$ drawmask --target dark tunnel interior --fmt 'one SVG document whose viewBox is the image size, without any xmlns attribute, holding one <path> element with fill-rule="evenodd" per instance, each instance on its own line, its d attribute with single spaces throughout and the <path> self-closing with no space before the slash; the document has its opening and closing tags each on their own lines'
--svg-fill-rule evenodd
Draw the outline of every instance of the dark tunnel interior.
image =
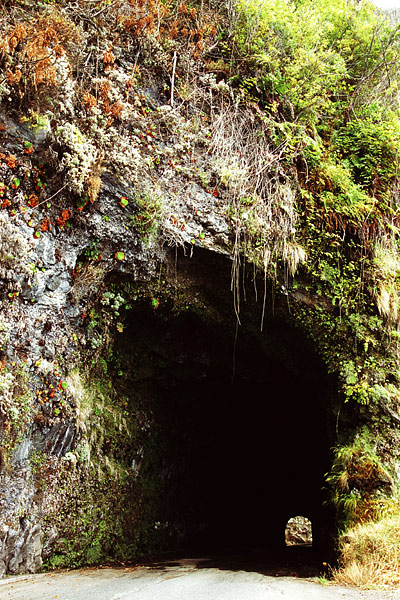
<svg viewBox="0 0 400 600">
<path fill-rule="evenodd" d="M 288 520 L 295 515 L 303 515 L 313 523 L 313 546 L 326 554 L 334 534 L 334 518 L 324 503 L 324 475 L 329 468 L 330 449 L 332 445 L 332 406 L 334 393 L 332 383 L 307 339 L 280 316 L 267 316 L 262 332 L 251 310 L 242 313 L 242 324 L 236 332 L 235 319 L 218 321 L 191 309 L 177 313 L 144 302 L 132 311 L 128 327 L 119 340 L 118 353 L 129 361 L 125 368 L 130 372 L 132 393 L 151 415 L 147 442 L 151 451 L 143 447 L 142 476 L 157 476 L 154 491 L 158 499 L 157 518 L 160 523 L 169 525 L 170 549 L 209 551 L 250 547 L 277 549 L 285 547 L 285 528 Z"/>
</svg>

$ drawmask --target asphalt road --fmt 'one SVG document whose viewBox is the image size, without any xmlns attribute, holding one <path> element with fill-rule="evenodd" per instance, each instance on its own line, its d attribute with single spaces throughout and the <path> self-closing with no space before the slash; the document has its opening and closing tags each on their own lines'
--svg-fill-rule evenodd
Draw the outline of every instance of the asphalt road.
<svg viewBox="0 0 400 600">
<path fill-rule="evenodd" d="M 132 567 L 84 569 L 28 576 L 24 578 L 13 578 L 0 581 L 0 600 L 7 600 L 213 600 L 390 600 L 399 600 L 400 591 L 364 591 L 334 586 L 324 586 L 317 582 L 301 578 L 281 576 L 276 577 L 246 570 L 231 570 L 227 568 L 209 567 L 210 561 L 206 559 L 183 559 L 183 560 Z"/>
</svg>

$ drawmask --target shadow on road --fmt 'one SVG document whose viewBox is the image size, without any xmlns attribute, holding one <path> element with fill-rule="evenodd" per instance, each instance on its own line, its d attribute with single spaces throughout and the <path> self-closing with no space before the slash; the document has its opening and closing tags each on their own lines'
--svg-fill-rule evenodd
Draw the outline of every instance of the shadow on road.
<svg viewBox="0 0 400 600">
<path fill-rule="evenodd" d="M 254 572 L 275 577 L 289 577 L 310 578 L 319 576 L 324 572 L 325 566 L 321 560 L 320 554 L 315 551 L 311 545 L 298 545 L 284 548 L 267 553 L 264 549 L 247 549 L 240 551 L 228 551 L 220 552 L 206 556 L 174 557 L 157 559 L 145 564 L 149 567 L 156 569 L 162 569 L 187 564 L 196 565 L 198 569 L 215 568 L 222 570 Z"/>
</svg>

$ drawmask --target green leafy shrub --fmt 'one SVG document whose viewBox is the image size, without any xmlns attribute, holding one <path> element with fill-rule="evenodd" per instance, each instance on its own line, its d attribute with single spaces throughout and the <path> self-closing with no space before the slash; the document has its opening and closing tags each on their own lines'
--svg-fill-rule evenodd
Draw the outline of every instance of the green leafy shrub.
<svg viewBox="0 0 400 600">
<path fill-rule="evenodd" d="M 352 173 L 354 180 L 372 193 L 379 194 L 386 190 L 393 179 L 398 176 L 398 160 L 400 145 L 400 123 L 397 115 L 391 111 L 386 110 L 380 103 L 376 102 L 361 107 L 355 111 L 354 117 L 336 131 L 333 135 L 333 143 L 342 159 L 345 167 Z"/>
</svg>

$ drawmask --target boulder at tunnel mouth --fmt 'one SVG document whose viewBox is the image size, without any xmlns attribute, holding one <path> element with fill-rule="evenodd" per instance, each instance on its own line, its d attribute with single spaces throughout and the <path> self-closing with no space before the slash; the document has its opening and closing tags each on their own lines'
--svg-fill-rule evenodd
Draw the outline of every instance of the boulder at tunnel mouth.
<svg viewBox="0 0 400 600">
<path fill-rule="evenodd" d="M 262 301 L 255 302 L 252 277 L 250 276 L 246 302 L 242 302 L 238 327 L 230 288 L 230 260 L 200 252 L 198 257 L 179 257 L 173 268 L 178 286 L 185 287 L 186 301 L 178 311 L 169 300 L 162 302 L 162 287 L 156 300 L 137 301 L 129 313 L 124 331 L 116 339 L 113 351 L 121 375 L 115 379 L 118 395 L 126 397 L 129 411 L 140 411 L 147 415 L 139 449 L 134 459 L 138 485 L 157 528 L 162 532 L 164 547 L 171 550 L 205 550 L 248 547 L 282 548 L 287 520 L 295 514 L 304 514 L 313 524 L 314 547 L 324 552 L 330 549 L 335 532 L 334 514 L 325 506 L 324 475 L 329 469 L 330 453 L 335 433 L 335 386 L 306 337 L 289 322 L 285 303 L 269 306 L 260 330 Z"/>
</svg>

